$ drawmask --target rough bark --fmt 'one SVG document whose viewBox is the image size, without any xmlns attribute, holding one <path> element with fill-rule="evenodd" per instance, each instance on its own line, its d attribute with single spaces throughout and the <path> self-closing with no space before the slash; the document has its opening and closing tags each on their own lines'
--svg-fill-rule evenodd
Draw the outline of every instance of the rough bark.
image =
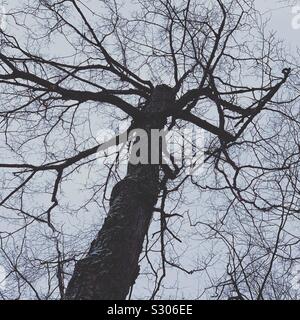
<svg viewBox="0 0 300 320">
<path fill-rule="evenodd" d="M 129 163 L 126 177 L 113 188 L 110 201 L 110 210 L 100 232 L 92 243 L 87 256 L 76 264 L 74 272 L 67 289 L 64 299 L 69 300 L 121 300 L 125 299 L 131 287 L 135 282 L 139 272 L 139 267 L 138 263 L 143 244 L 152 216 L 154 206 L 157 201 L 159 193 L 159 165 L 155 164 L 133 165 Z M 150 134 L 150 129 L 160 129 L 164 127 L 166 119 L 161 117 L 161 112 L 172 106 L 174 99 L 172 91 L 169 87 L 162 85 L 154 89 L 150 100 L 145 109 L 145 118 L 142 125 L 136 124 L 140 128 L 144 129 Z"/>
</svg>

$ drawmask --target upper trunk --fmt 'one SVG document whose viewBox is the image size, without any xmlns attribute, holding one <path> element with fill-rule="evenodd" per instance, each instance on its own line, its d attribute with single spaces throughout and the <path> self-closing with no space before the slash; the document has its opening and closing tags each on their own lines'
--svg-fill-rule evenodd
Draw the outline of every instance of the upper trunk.
<svg viewBox="0 0 300 320">
<path fill-rule="evenodd" d="M 71 300 L 118 300 L 125 299 L 131 287 L 134 283 L 139 273 L 138 261 L 142 249 L 145 236 L 148 230 L 152 215 L 154 206 L 157 201 L 159 193 L 159 164 L 141 164 L 135 165 L 129 164 L 126 177 L 113 188 L 110 201 L 110 209 L 101 230 L 92 244 L 86 257 L 77 263 L 71 280 L 68 286 L 64 299 Z M 165 86 L 158 86 L 154 90 L 150 101 L 144 111 L 151 116 L 146 118 L 141 129 L 145 129 L 149 136 L 151 129 L 162 129 L 166 120 L 154 115 L 159 112 L 164 111 L 172 105 L 173 97 L 170 87 Z"/>
</svg>

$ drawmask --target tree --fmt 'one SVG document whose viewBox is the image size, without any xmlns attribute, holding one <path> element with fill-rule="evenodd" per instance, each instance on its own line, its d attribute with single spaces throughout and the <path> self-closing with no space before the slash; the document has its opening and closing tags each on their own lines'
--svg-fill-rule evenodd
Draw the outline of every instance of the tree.
<svg viewBox="0 0 300 320">
<path fill-rule="evenodd" d="M 37 298 L 49 298 L 57 290 L 63 299 L 126 299 L 140 273 L 140 258 L 145 244 L 145 256 L 155 276 L 152 298 L 159 292 L 166 273 L 166 265 L 191 274 L 207 267 L 188 270 L 167 256 L 166 247 L 169 241 L 180 241 L 180 234 L 170 230 L 170 221 L 184 217 L 170 209 L 169 201 L 175 201 L 174 209 L 184 202 L 182 195 L 187 182 L 197 189 L 221 192 L 225 200 L 215 205 L 222 206 L 209 224 L 185 214 L 191 226 L 201 225 L 209 228 L 206 239 L 222 239 L 228 249 L 229 257 L 226 273 L 231 279 L 216 285 L 216 289 L 231 287 L 227 294 L 231 298 L 231 289 L 240 298 L 246 298 L 244 286 L 248 279 L 233 240 L 228 240 L 228 235 L 233 237 L 235 225 L 226 220 L 230 210 L 254 210 L 262 217 L 264 213 L 279 210 L 279 206 L 268 203 L 268 194 L 261 196 L 252 183 L 266 184 L 265 191 L 283 170 L 292 182 L 297 181 L 291 175 L 294 143 L 287 153 L 279 152 L 283 159 L 267 169 L 255 149 L 276 142 L 282 147 L 277 135 L 266 137 L 263 125 L 267 125 L 270 114 L 278 120 L 280 116 L 297 126 L 298 122 L 281 108 L 297 101 L 290 67 L 297 67 L 285 58 L 283 49 L 272 33 L 266 37 L 264 26 L 251 1 L 183 1 L 159 0 L 136 1 L 132 16 L 116 1 L 48 1 L 29 1 L 29 7 L 9 13 L 17 30 L 1 30 L 0 75 L 1 99 L 1 134 L 5 140 L 4 158 L 14 157 L 17 161 L 2 160 L 0 166 L 3 171 L 3 191 L 0 203 L 5 212 L 4 219 L 11 227 L 1 237 L 2 251 L 18 289 L 13 289 L 22 296 L 24 283 Z M 118 152 L 114 164 L 108 165 L 108 173 L 92 182 L 92 196 L 76 210 L 67 203 L 63 204 L 63 184 L 83 169 L 93 172 L 99 149 L 103 150 L 108 146 L 105 142 L 99 144 L 93 136 L 98 121 L 108 129 L 125 119 L 132 120 L 125 133 L 142 128 L 147 134 L 149 157 L 159 148 L 160 152 L 160 163 L 133 163 L 129 161 L 126 174 L 123 178 L 118 175 Z M 165 128 L 182 132 L 190 124 L 205 131 L 204 155 L 207 166 L 206 173 L 199 178 L 187 173 L 187 158 L 178 166 L 171 154 L 169 165 L 162 161 L 162 145 L 152 145 L 151 131 Z M 68 232 L 60 225 L 66 223 L 64 219 L 56 217 L 56 212 L 67 211 L 74 213 L 86 210 L 94 202 L 93 210 L 106 210 L 106 194 L 114 180 L 107 216 L 88 251 L 74 252 L 74 237 L 64 245 Z M 32 283 L 41 281 L 42 277 L 26 276 L 26 269 L 36 261 L 37 253 L 30 252 L 27 240 L 28 230 L 39 232 L 31 225 L 45 226 L 44 237 L 55 244 L 55 258 L 41 259 L 39 269 L 48 273 L 48 293 L 42 296 Z M 159 214 L 160 231 L 153 234 L 160 246 L 161 272 L 155 271 L 149 259 L 148 232 L 154 212 Z M 237 228 L 247 234 L 253 229 L 262 237 L 266 231 L 257 229 L 257 223 L 251 214 L 252 219 L 240 218 Z M 249 286 L 250 298 L 262 298 L 270 272 L 266 273 L 257 294 Z M 250 238 L 245 256 L 253 267 L 257 261 L 250 252 L 258 246 Z M 135 134 L 128 138 L 130 159 L 139 141 Z M 20 254 L 14 255 L 6 249 L 4 242 L 17 248 Z M 75 262 L 75 268 L 67 288 L 65 282 L 70 268 Z M 254 165 L 245 164 L 250 153 L 257 157 Z M 269 248 L 274 262 L 279 244 L 279 235 L 276 248 Z M 20 28 L 25 36 L 22 40 L 14 34 Z M 66 46 L 63 53 L 53 55 L 55 47 L 59 52 L 61 45 Z M 9 221 L 10 212 L 16 213 L 18 221 Z M 292 208 L 291 203 L 284 201 L 281 209 Z M 53 269 L 58 286 L 52 289 Z M 220 218 L 228 200 L 230 204 L 225 215 Z M 272 173 L 272 178 L 264 180 L 266 171 Z M 224 222 L 229 231 L 221 230 L 220 223 Z M 285 212 L 281 217 L 281 231 L 286 217 Z M 101 191 L 103 195 L 102 205 L 97 198 Z M 121 144 L 119 135 L 114 142 Z M 19 233 L 22 238 L 15 243 Z"/>
</svg>

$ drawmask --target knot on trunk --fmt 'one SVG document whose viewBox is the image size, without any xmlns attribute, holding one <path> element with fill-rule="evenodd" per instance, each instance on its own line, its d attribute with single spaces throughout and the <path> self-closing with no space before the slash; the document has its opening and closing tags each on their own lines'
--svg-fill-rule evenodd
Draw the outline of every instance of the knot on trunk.
<svg viewBox="0 0 300 320">
<path fill-rule="evenodd" d="M 173 89 L 166 85 L 162 84 L 155 87 L 150 98 L 147 102 L 143 110 L 143 114 L 139 117 L 134 119 L 133 123 L 132 128 L 148 129 L 159 128 L 163 128 L 167 121 L 167 118 L 175 104 L 175 100 L 176 96 Z"/>
<path fill-rule="evenodd" d="M 149 104 L 146 106 L 145 111 L 151 113 L 160 113 L 167 112 L 173 105 L 174 107 L 175 99 L 175 95 L 174 90 L 170 87 L 166 85 L 162 84 L 155 87 L 151 96 Z"/>
</svg>

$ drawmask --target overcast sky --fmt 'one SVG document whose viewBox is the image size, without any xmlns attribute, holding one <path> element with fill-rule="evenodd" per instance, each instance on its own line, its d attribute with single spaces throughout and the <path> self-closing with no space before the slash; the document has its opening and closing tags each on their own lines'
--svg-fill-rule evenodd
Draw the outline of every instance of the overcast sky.
<svg viewBox="0 0 300 320">
<path fill-rule="evenodd" d="M 263 0 L 256 0 L 256 5 L 258 10 L 263 13 L 265 18 L 270 17 L 269 28 L 277 32 L 279 37 L 280 38 L 287 41 L 287 42 L 293 51 L 297 46 L 300 47 L 300 1 L 293 7 L 283 3 L 287 3 L 290 1 Z M 299 25 L 297 29 L 293 28 L 293 21 Z M 297 11 L 297 13 L 293 12 Z"/>
<path fill-rule="evenodd" d="M 288 45 L 289 45 L 293 51 L 297 46 L 300 47 L 300 0 L 295 2 L 294 8 L 291 4 L 288 4 L 292 1 L 286 0 L 255 0 L 256 6 L 258 10 L 262 13 L 265 18 L 270 18 L 270 21 L 268 25 L 270 29 L 276 31 L 280 39 L 286 40 Z M 20 0 L 0 0 L 0 5 L 3 4 L 9 11 L 9 8 L 15 7 L 16 4 L 20 5 Z M 298 24 L 298 28 L 293 28 L 293 21 Z"/>
</svg>

